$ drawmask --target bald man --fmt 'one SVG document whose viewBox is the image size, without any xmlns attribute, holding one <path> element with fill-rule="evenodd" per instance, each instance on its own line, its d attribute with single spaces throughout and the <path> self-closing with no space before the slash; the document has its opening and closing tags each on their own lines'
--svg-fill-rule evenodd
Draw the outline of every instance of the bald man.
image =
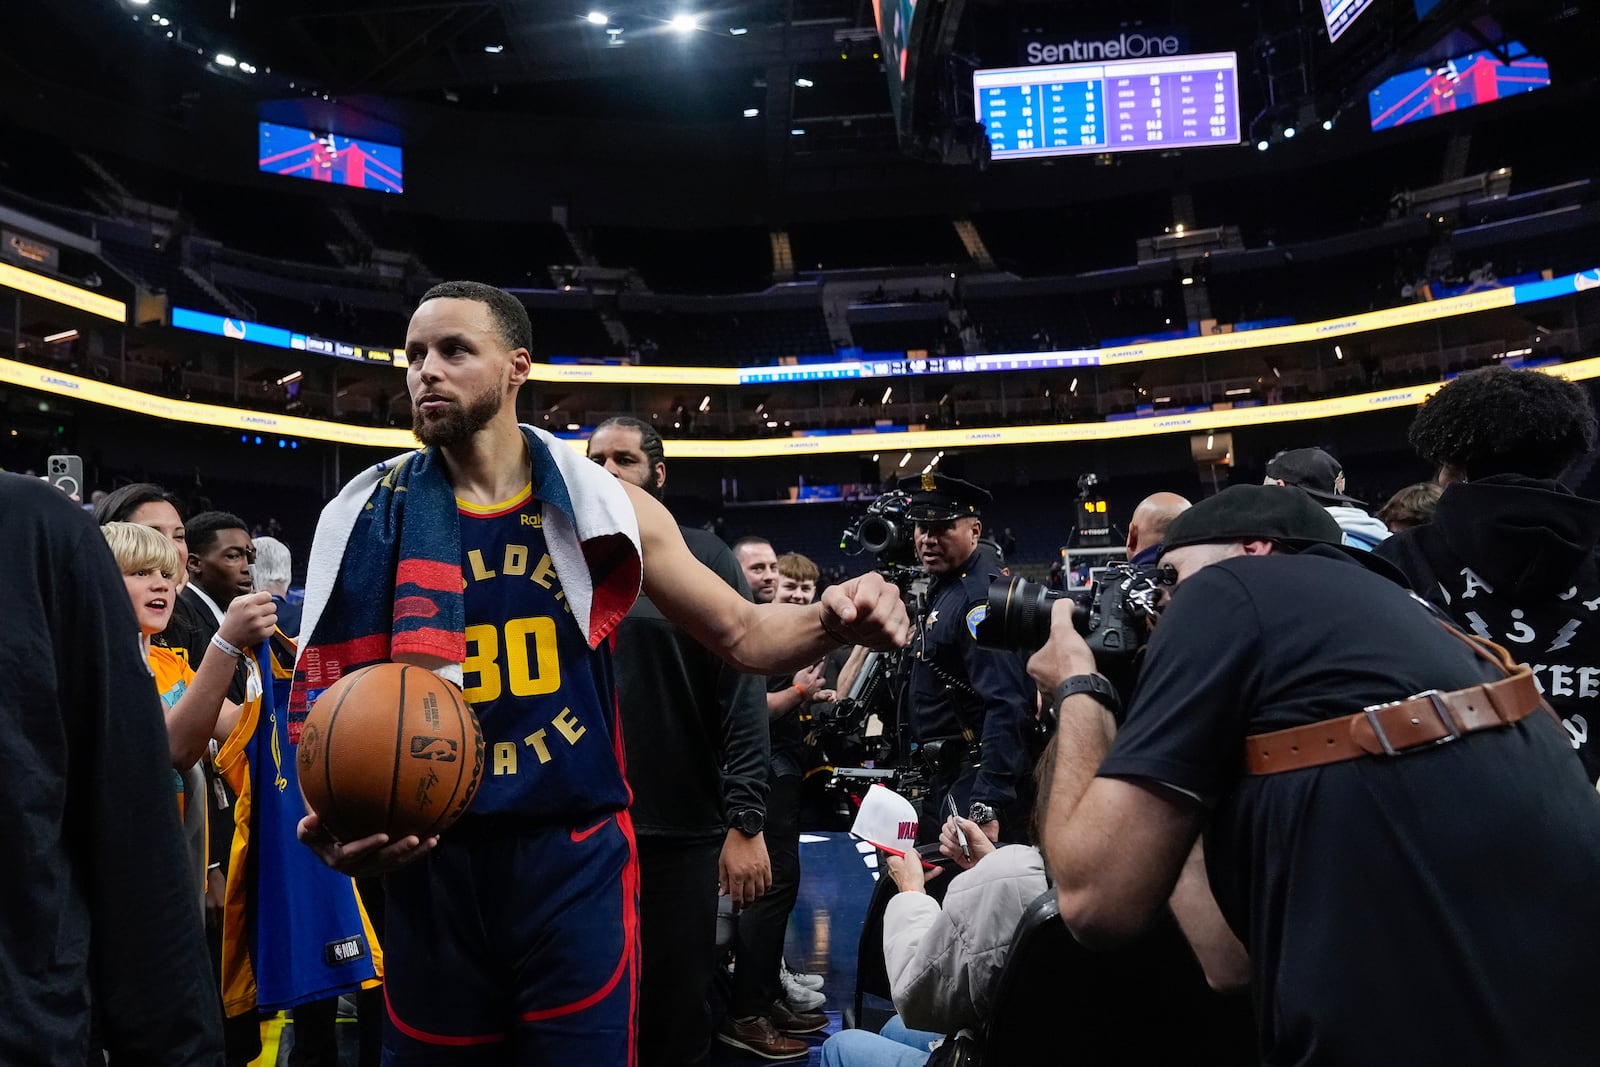
<svg viewBox="0 0 1600 1067">
<path fill-rule="evenodd" d="M 1176 517 L 1191 506 L 1190 501 L 1180 495 L 1168 492 L 1160 492 L 1147 497 L 1136 507 L 1129 526 L 1127 541 L 1127 554 L 1130 563 L 1136 565 L 1154 564 L 1160 555 L 1163 542 L 1168 528 Z"/>
</svg>

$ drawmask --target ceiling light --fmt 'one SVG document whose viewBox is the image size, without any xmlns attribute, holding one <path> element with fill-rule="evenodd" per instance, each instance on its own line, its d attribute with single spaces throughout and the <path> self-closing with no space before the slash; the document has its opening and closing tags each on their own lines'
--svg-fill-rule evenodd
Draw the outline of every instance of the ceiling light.
<svg viewBox="0 0 1600 1067">
<path fill-rule="evenodd" d="M 690 13 L 681 13 L 672 17 L 668 25 L 677 32 L 686 34 L 700 29 L 700 21 L 698 16 Z"/>
<path fill-rule="evenodd" d="M 807 132 L 802 128 L 792 128 L 790 132 L 792 136 L 803 136 Z"/>
<path fill-rule="evenodd" d="M 1322 121 L 1322 129 L 1325 131 L 1331 131 L 1334 127 L 1334 120 L 1330 118 Z"/>
<path fill-rule="evenodd" d="M 504 52 L 505 48 L 504 44 L 490 44 L 484 46 L 483 51 L 488 54 L 500 54 Z"/>
<path fill-rule="evenodd" d="M 803 78 L 797 78 L 794 83 L 796 87 L 809 88 L 814 86 L 814 82 L 810 79 L 801 77 Z"/>
<path fill-rule="evenodd" d="M 1192 276 L 1186 276 L 1188 275 L 1182 277 L 1181 284 L 1185 286 L 1190 286 L 1194 284 L 1194 280 Z"/>
<path fill-rule="evenodd" d="M 743 110 L 743 117 L 748 118 L 758 117 L 760 113 L 759 108 L 747 108 Z"/>
<path fill-rule="evenodd" d="M 69 341 L 75 339 L 79 336 L 79 331 L 74 328 L 48 335 L 42 339 L 47 343 L 55 343 Z"/>
<path fill-rule="evenodd" d="M 1270 146 L 1268 141 L 1264 139 L 1257 141 L 1256 147 L 1259 151 L 1263 152 L 1267 151 Z"/>
<path fill-rule="evenodd" d="M 1075 393 L 1078 386 L 1078 378 L 1074 376 L 1069 387 L 1069 392 Z"/>
<path fill-rule="evenodd" d="M 249 74 L 253 74 L 257 73 L 257 69 L 253 64 L 243 62 L 239 64 L 239 69 L 243 72 Z"/>
<path fill-rule="evenodd" d="M 237 60 L 229 54 L 223 53 L 217 53 L 214 58 L 214 62 L 219 66 L 227 68 L 231 68 L 237 66 Z"/>
<path fill-rule="evenodd" d="M 303 371 L 297 370 L 277 379 L 277 385 L 284 386 L 303 379 Z"/>
<path fill-rule="evenodd" d="M 699 410 L 702 414 L 708 411 L 711 403 L 711 398 L 709 394 L 706 394 L 699 406 Z"/>
<path fill-rule="evenodd" d="M 592 10 L 586 14 L 585 18 L 588 23 L 598 26 L 605 26 L 609 21 L 608 16 L 604 13 L 596 10 Z"/>
<path fill-rule="evenodd" d="M 1241 387 L 1226 390 L 1224 395 L 1231 396 L 1242 395 L 1250 393 L 1252 390 L 1248 387 Z"/>
<path fill-rule="evenodd" d="M 1207 434 L 1206 449 L 1208 450 L 1212 449 L 1214 442 L 1214 434 Z"/>
<path fill-rule="evenodd" d="M 880 403 L 886 405 L 891 401 L 892 395 L 892 386 L 888 386 L 881 398 Z"/>
<path fill-rule="evenodd" d="M 731 36 L 741 36 L 745 35 L 749 32 L 747 28 L 743 27 L 730 28 L 729 32 Z"/>
<path fill-rule="evenodd" d="M 1296 128 L 1293 126 L 1286 126 L 1283 131 L 1283 135 L 1285 139 L 1293 139 L 1296 135 Z"/>
<path fill-rule="evenodd" d="M 137 6 L 144 6 L 148 4 L 151 0 L 130 0 L 130 2 Z"/>
<path fill-rule="evenodd" d="M 1335 351 L 1336 359 L 1341 360 L 1343 359 L 1343 355 L 1341 346 L 1336 344 L 1335 347 Z"/>
<path fill-rule="evenodd" d="M 904 468 L 910 460 L 912 455 L 911 451 L 907 451 L 902 458 L 898 465 L 899 467 Z"/>
</svg>

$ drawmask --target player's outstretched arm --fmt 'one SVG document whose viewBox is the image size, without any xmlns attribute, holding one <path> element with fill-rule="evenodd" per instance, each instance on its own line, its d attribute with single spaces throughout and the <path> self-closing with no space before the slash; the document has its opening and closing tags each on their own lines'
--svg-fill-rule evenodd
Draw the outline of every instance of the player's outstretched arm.
<svg viewBox="0 0 1600 1067">
<path fill-rule="evenodd" d="M 911 627 L 897 589 L 876 574 L 868 573 L 826 590 L 818 604 L 756 606 L 742 597 L 690 554 L 672 517 L 656 499 L 638 487 L 622 481 L 637 513 L 642 544 L 645 591 L 665 615 L 709 650 L 740 669 L 749 673 L 776 674 L 813 663 L 838 644 L 859 644 L 879 650 L 905 646 Z"/>
</svg>

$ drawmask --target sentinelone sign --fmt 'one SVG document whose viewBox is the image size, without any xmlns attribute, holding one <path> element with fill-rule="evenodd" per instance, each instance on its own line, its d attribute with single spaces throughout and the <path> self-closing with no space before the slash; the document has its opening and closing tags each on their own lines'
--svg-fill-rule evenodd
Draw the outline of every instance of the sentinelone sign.
<svg viewBox="0 0 1600 1067">
<path fill-rule="evenodd" d="M 1029 64 L 1047 64 L 1149 58 L 1177 55 L 1187 50 L 1186 34 L 1172 31 L 1144 32 L 1120 32 L 1113 36 L 1079 37 L 1061 41 L 1031 40 L 1024 47 L 1024 59 Z"/>
</svg>

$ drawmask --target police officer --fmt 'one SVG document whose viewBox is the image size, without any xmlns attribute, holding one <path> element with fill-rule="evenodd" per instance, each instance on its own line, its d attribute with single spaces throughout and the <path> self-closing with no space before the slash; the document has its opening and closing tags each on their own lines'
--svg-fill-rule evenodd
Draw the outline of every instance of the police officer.
<svg viewBox="0 0 1600 1067">
<path fill-rule="evenodd" d="M 956 810 L 978 824 L 990 839 L 1025 840 L 1028 835 L 1030 802 L 1024 791 L 1032 761 L 1028 741 L 1037 705 L 1036 692 L 1017 653 L 978 646 L 974 633 L 985 613 L 990 579 L 1006 571 L 990 541 L 982 541 L 981 510 L 993 497 L 976 485 L 940 473 L 902 479 L 898 487 L 909 493 L 906 515 L 914 524 L 914 542 L 919 560 L 932 579 L 926 613 L 917 621 L 908 695 L 910 734 L 933 768 L 919 829 L 919 842 L 934 842 L 949 810 L 945 797 L 953 797 Z"/>
</svg>

